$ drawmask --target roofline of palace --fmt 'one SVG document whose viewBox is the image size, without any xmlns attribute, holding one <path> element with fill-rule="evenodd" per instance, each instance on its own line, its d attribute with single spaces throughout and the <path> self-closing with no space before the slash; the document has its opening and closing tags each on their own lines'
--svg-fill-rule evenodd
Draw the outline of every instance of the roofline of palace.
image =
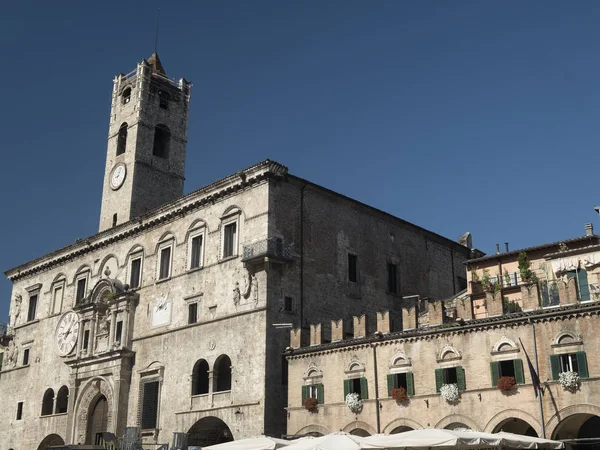
<svg viewBox="0 0 600 450">
<path fill-rule="evenodd" d="M 148 212 L 144 215 L 117 226 L 78 240 L 74 243 L 51 252 L 8 270 L 3 273 L 12 281 L 16 281 L 37 272 L 47 270 L 60 264 L 67 260 L 90 252 L 161 225 L 189 212 L 197 209 L 267 179 L 282 179 L 293 180 L 315 188 L 335 197 L 340 198 L 380 215 L 384 219 L 399 222 L 406 226 L 423 233 L 445 244 L 450 245 L 457 249 L 466 249 L 466 247 L 448 238 L 399 218 L 391 214 L 304 179 L 290 174 L 287 167 L 270 159 L 261 162 L 212 183 Z"/>
<path fill-rule="evenodd" d="M 312 355 L 343 351 L 349 351 L 355 348 L 366 347 L 374 345 L 386 345 L 393 344 L 399 341 L 412 342 L 434 338 L 438 335 L 451 334 L 463 334 L 497 328 L 502 328 L 507 326 L 522 325 L 529 323 L 544 322 L 588 315 L 600 315 L 600 301 L 583 304 L 578 304 L 506 315 L 488 318 L 468 320 L 463 323 L 454 322 L 432 327 L 428 327 L 368 336 L 291 349 L 287 349 L 284 353 L 288 358 L 295 358 L 308 357 Z"/>
</svg>

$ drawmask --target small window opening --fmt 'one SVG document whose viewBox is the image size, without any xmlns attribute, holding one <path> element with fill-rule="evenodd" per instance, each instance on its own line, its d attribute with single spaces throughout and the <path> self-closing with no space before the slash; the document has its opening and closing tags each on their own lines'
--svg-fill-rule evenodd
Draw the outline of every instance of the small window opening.
<svg viewBox="0 0 600 450">
<path fill-rule="evenodd" d="M 444 369 L 444 384 L 457 384 L 458 381 L 457 376 L 457 371 L 456 367 L 452 367 L 454 368 L 448 368 Z"/>
<path fill-rule="evenodd" d="M 352 254 L 348 254 L 348 281 L 353 282 L 357 282 L 357 256 Z"/>
<path fill-rule="evenodd" d="M 22 419 L 23 407 L 23 402 L 18 402 L 17 409 L 17 411 L 16 420 L 20 420 Z"/>
<path fill-rule="evenodd" d="M 46 390 L 43 397 L 41 415 L 42 416 L 52 415 L 54 406 L 54 392 L 52 388 Z"/>
<path fill-rule="evenodd" d="M 349 385 L 349 393 L 355 393 L 359 394 L 360 397 L 361 393 L 361 382 L 360 384 L 361 379 L 359 378 L 354 378 L 356 379 L 351 379 Z"/>
<path fill-rule="evenodd" d="M 236 253 L 236 242 L 237 224 L 238 223 L 234 222 L 229 224 L 224 227 L 224 235 L 223 254 L 223 258 L 234 256 Z"/>
<path fill-rule="evenodd" d="M 120 126 L 117 139 L 117 149 L 116 154 L 117 156 L 125 153 L 126 149 L 127 138 L 128 132 L 128 123 L 124 123 Z"/>
<path fill-rule="evenodd" d="M 122 339 L 123 322 L 122 321 L 118 321 L 116 325 L 116 332 L 115 341 L 120 343 Z"/>
<path fill-rule="evenodd" d="M 117 224 L 117 214 L 116 212 L 113 216 L 112 227 L 115 227 Z"/>
<path fill-rule="evenodd" d="M 161 109 L 168 110 L 169 103 L 170 99 L 170 95 L 167 92 L 163 91 L 159 91 L 159 106 Z"/>
<path fill-rule="evenodd" d="M 123 92 L 122 97 L 122 102 L 123 104 L 127 104 L 130 102 L 131 98 L 131 88 L 127 87 Z"/>
<path fill-rule="evenodd" d="M 293 298 L 288 296 L 285 296 L 284 299 L 284 311 L 288 312 L 292 312 L 293 308 Z"/>
<path fill-rule="evenodd" d="M 514 364 L 513 360 L 510 360 L 506 361 L 501 361 L 499 362 L 500 374 L 498 374 L 502 377 L 503 376 L 511 377 L 515 378 L 516 376 Z"/>
<path fill-rule="evenodd" d="M 170 275 L 171 251 L 171 246 L 161 249 L 160 254 L 160 259 L 159 278 L 160 280 L 168 278 Z"/>
<path fill-rule="evenodd" d="M 141 258 L 137 258 L 132 260 L 131 264 L 130 285 L 130 289 L 135 289 L 140 286 L 141 266 Z"/>
<path fill-rule="evenodd" d="M 25 349 L 23 355 L 23 366 L 25 366 L 29 365 L 29 359 L 30 349 Z"/>
<path fill-rule="evenodd" d="M 168 158 L 170 145 L 171 133 L 169 129 L 166 125 L 160 124 L 155 127 L 153 150 L 153 155 L 159 157 L 164 158 Z"/>
<path fill-rule="evenodd" d="M 197 303 L 190 303 L 188 306 L 188 324 L 193 324 L 197 322 L 197 307 L 198 307 Z"/>
<path fill-rule="evenodd" d="M 203 240 L 203 235 L 196 235 L 191 240 L 191 244 L 190 269 L 193 269 L 201 267 L 201 260 Z"/>
<path fill-rule="evenodd" d="M 561 372 L 575 372 L 579 373 L 578 363 L 577 361 L 576 354 L 566 354 L 560 355 L 560 360 Z"/>
<path fill-rule="evenodd" d="M 143 384 L 142 395 L 142 406 L 141 429 L 155 429 L 157 424 L 159 396 L 159 381 L 153 381 L 151 382 L 147 382 Z"/>
<path fill-rule="evenodd" d="M 37 304 L 38 300 L 38 296 L 37 294 L 35 295 L 31 295 L 29 299 L 28 316 L 26 320 L 31 321 L 35 320 L 36 316 Z"/>
<path fill-rule="evenodd" d="M 56 399 L 56 407 L 55 412 L 56 414 L 67 413 L 68 407 L 68 401 L 69 391 L 67 386 L 62 386 L 59 390 Z"/>
<path fill-rule="evenodd" d="M 78 280 L 77 281 L 76 304 L 80 302 L 84 299 L 86 291 L 86 278 L 82 278 Z"/>
<path fill-rule="evenodd" d="M 89 345 L 89 338 L 90 334 L 89 330 L 85 330 L 84 332 L 83 347 L 82 345 L 83 350 L 87 350 Z"/>
<path fill-rule="evenodd" d="M 387 280 L 388 284 L 387 288 L 389 293 L 396 294 L 397 292 L 397 265 L 392 263 L 388 263 L 387 266 Z"/>
<path fill-rule="evenodd" d="M 394 386 L 397 387 L 401 387 L 405 389 L 406 390 L 408 390 L 407 379 L 407 374 L 405 373 L 397 373 L 399 374 L 394 374 Z"/>
</svg>

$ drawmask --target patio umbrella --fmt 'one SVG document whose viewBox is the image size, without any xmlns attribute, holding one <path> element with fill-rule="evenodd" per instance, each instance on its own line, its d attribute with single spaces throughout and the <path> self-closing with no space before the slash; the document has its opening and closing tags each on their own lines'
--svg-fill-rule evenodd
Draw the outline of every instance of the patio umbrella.
<svg viewBox="0 0 600 450">
<path fill-rule="evenodd" d="M 201 447 L 204 449 L 217 450 L 275 450 L 288 445 L 292 442 L 286 440 L 269 437 L 264 435 L 260 436 L 237 440 L 205 447 Z"/>
<path fill-rule="evenodd" d="M 564 449 L 564 443 L 557 441 L 549 440 L 540 438 L 521 435 L 505 432 L 498 432 L 497 435 L 502 437 L 505 443 L 505 445 L 510 446 L 512 441 L 518 440 L 520 443 L 525 441 L 530 443 L 536 445 L 535 447 L 527 447 L 525 448 L 545 449 Z M 519 447 L 524 448 L 526 447 Z"/>
<path fill-rule="evenodd" d="M 366 439 L 361 437 L 342 432 L 336 432 L 323 436 L 310 439 L 299 439 L 287 446 L 285 450 L 360 450 L 360 444 Z"/>
</svg>

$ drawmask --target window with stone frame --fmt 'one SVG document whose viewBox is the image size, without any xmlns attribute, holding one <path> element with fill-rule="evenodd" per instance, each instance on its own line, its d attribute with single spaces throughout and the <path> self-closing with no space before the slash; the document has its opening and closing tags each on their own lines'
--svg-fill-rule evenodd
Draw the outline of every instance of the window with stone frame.
<svg viewBox="0 0 600 450">
<path fill-rule="evenodd" d="M 357 255 L 350 253 L 348 253 L 348 281 L 351 282 L 356 283 L 358 278 L 357 259 Z"/>
<path fill-rule="evenodd" d="M 116 155 L 118 156 L 125 153 L 126 152 L 126 148 L 128 132 L 128 125 L 125 121 L 120 127 L 118 132 L 117 139 L 117 148 Z"/>
<path fill-rule="evenodd" d="M 129 287 L 132 289 L 136 289 L 141 286 L 142 278 L 143 252 L 137 252 L 129 257 Z"/>
<path fill-rule="evenodd" d="M 132 90 L 131 87 L 128 87 L 124 89 L 122 93 L 122 104 L 124 105 L 130 103 Z"/>
<path fill-rule="evenodd" d="M 60 314 L 62 310 L 63 301 L 64 297 L 65 281 L 64 279 L 55 282 L 52 287 L 52 315 Z"/>
<path fill-rule="evenodd" d="M 87 270 L 79 273 L 76 277 L 75 286 L 76 284 L 76 304 L 80 303 L 86 298 L 87 292 L 89 274 L 89 270 Z"/>
<path fill-rule="evenodd" d="M 525 380 L 524 376 L 523 363 L 521 359 L 513 359 L 509 360 L 491 361 L 490 366 L 492 387 L 496 387 L 500 378 L 503 377 L 510 377 L 514 378 L 517 384 L 524 384 Z"/>
<path fill-rule="evenodd" d="M 392 396 L 393 389 L 397 388 L 401 388 L 405 389 L 407 396 L 414 396 L 414 381 L 412 372 L 398 372 L 396 373 L 392 373 L 387 375 L 388 396 Z"/>
<path fill-rule="evenodd" d="M 223 238 L 222 257 L 225 258 L 231 257 L 237 255 L 237 230 L 238 224 L 237 220 L 223 225 Z"/>
<path fill-rule="evenodd" d="M 193 230 L 189 233 L 188 240 L 188 270 L 202 268 L 204 259 L 205 233 L 204 227 L 199 229 Z"/>
<path fill-rule="evenodd" d="M 39 295 L 39 291 L 33 293 L 30 293 L 29 297 L 28 310 L 27 320 L 28 322 L 32 321 L 36 319 L 38 301 Z"/>
<path fill-rule="evenodd" d="M 463 367 L 459 366 L 454 366 L 456 367 L 440 368 L 435 370 L 436 392 L 440 392 L 441 386 L 445 384 L 457 384 L 459 390 L 463 391 L 466 390 L 466 386 L 465 371 Z"/>
<path fill-rule="evenodd" d="M 302 404 L 304 405 L 306 399 L 311 398 L 316 399 L 318 404 L 324 404 L 324 394 L 323 375 L 321 371 L 311 364 L 306 375 L 304 377 L 304 384 L 302 387 Z"/>
<path fill-rule="evenodd" d="M 153 155 L 158 157 L 167 159 L 169 155 L 171 136 L 171 131 L 165 124 L 159 124 L 155 126 L 155 129 L 153 147 Z"/>
<path fill-rule="evenodd" d="M 172 263 L 172 258 L 173 240 L 169 240 L 164 242 L 159 245 L 158 252 L 157 276 L 157 280 L 163 280 L 167 279 L 171 277 Z"/>
<path fill-rule="evenodd" d="M 558 380 L 560 373 L 567 372 L 576 372 L 581 379 L 589 378 L 589 373 L 586 354 L 584 351 L 578 351 L 573 353 L 567 353 L 551 355 L 550 357 L 552 377 L 553 380 Z"/>
</svg>

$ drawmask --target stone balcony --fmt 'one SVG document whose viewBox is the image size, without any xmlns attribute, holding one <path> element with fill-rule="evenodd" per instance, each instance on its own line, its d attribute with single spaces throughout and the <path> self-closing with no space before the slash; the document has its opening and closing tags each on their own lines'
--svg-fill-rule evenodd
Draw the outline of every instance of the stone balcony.
<svg viewBox="0 0 600 450">
<path fill-rule="evenodd" d="M 247 262 L 259 262 L 267 260 L 274 260 L 284 262 L 292 261 L 291 246 L 283 241 L 281 238 L 267 238 L 248 245 L 244 245 L 243 252 L 242 261 Z"/>
</svg>

